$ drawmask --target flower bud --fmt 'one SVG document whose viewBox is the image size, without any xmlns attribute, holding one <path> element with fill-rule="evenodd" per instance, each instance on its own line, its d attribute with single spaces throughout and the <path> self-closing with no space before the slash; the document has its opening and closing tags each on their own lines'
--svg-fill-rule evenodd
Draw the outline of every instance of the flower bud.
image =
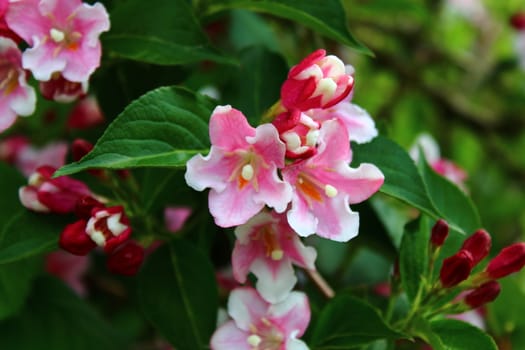
<svg viewBox="0 0 525 350">
<path fill-rule="evenodd" d="M 515 28 L 517 30 L 524 30 L 525 28 L 525 14 L 524 12 L 520 12 L 515 14 L 511 17 L 510 22 L 511 26 Z"/>
<path fill-rule="evenodd" d="M 103 247 L 106 252 L 110 253 L 118 246 L 128 239 L 131 233 L 131 228 L 129 225 L 129 221 L 125 214 L 122 206 L 113 206 L 115 207 L 101 208 L 94 208 L 92 211 L 91 217 L 88 221 L 86 227 L 86 233 L 97 245 Z"/>
<path fill-rule="evenodd" d="M 287 80 L 282 84 L 281 93 L 282 104 L 289 110 L 297 109 L 304 111 L 314 108 L 327 108 L 336 104 L 349 95 L 353 87 L 354 80 L 351 74 L 347 74 L 345 65 L 340 59 L 333 55 L 326 56 L 326 51 L 321 49 L 312 53 L 297 65 L 290 70 Z"/>
<path fill-rule="evenodd" d="M 490 250 L 491 246 L 491 238 L 487 231 L 480 229 L 473 234 L 465 240 L 461 248 L 463 250 L 469 251 L 472 256 L 473 260 L 473 266 L 477 265 L 479 262 L 487 256 Z"/>
<path fill-rule="evenodd" d="M 110 272 L 130 276 L 135 275 L 140 267 L 144 259 L 144 248 L 133 241 L 130 241 L 118 248 L 108 256 L 107 263 L 107 267 Z"/>
<path fill-rule="evenodd" d="M 431 233 L 431 237 L 430 239 L 433 246 L 438 247 L 439 247 L 443 245 L 449 233 L 449 227 L 448 223 L 444 220 L 443 219 L 439 219 L 433 227 Z"/>
<path fill-rule="evenodd" d="M 476 308 L 492 301 L 496 299 L 502 289 L 500 285 L 497 281 L 493 280 L 483 284 L 470 292 L 465 297 L 464 302 L 472 308 Z"/>
<path fill-rule="evenodd" d="M 105 208 L 104 204 L 100 202 L 96 199 L 91 196 L 84 196 L 79 199 L 76 204 L 75 211 L 75 215 L 80 218 L 87 220 L 91 217 L 92 210 L 95 208 Z"/>
<path fill-rule="evenodd" d="M 74 161 L 78 161 L 90 152 L 93 148 L 93 144 L 86 140 L 82 139 L 75 139 L 72 143 L 71 148 L 72 156 Z"/>
<path fill-rule="evenodd" d="M 59 73 L 54 73 L 49 81 L 41 81 L 39 85 L 40 90 L 43 97 L 49 100 L 52 100 L 63 103 L 68 103 L 73 101 L 80 97 L 85 95 L 88 89 L 88 82 L 72 82 L 66 79 Z"/>
<path fill-rule="evenodd" d="M 86 129 L 94 127 L 99 125 L 104 122 L 105 119 L 103 114 L 97 101 L 94 97 L 89 96 L 82 99 L 77 103 L 68 116 L 67 125 L 68 129 Z"/>
<path fill-rule="evenodd" d="M 86 220 L 79 220 L 71 224 L 67 225 L 61 234 L 59 240 L 59 246 L 70 253 L 76 255 L 87 255 L 90 251 L 96 247 L 96 245 L 86 233 L 85 229 L 87 224 Z"/>
<path fill-rule="evenodd" d="M 460 250 L 459 252 L 452 256 L 445 259 L 443 262 L 440 272 L 440 280 L 443 287 L 448 288 L 455 286 L 468 278 L 474 265 L 472 256 L 469 251 L 464 250 Z"/>
<path fill-rule="evenodd" d="M 486 272 L 489 277 L 494 279 L 498 279 L 520 270 L 525 266 L 525 243 L 521 242 L 508 246 L 501 250 L 501 252 L 489 262 L 486 268 Z"/>
</svg>

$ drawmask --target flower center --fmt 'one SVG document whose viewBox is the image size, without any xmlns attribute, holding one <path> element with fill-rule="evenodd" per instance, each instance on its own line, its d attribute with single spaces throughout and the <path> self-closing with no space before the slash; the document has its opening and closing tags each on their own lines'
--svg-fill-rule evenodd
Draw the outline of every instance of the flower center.
<svg viewBox="0 0 525 350">
<path fill-rule="evenodd" d="M 63 30 L 52 27 L 49 32 L 49 37 L 58 45 L 53 52 L 54 56 L 58 55 L 62 49 L 72 50 L 74 51 L 79 48 L 79 42 L 82 36 L 80 32 L 68 30 Z"/>
<path fill-rule="evenodd" d="M 323 194 L 327 197 L 332 198 L 337 196 L 338 192 L 337 188 L 332 185 L 328 184 L 324 184 L 317 180 L 312 177 L 303 173 L 298 176 L 296 184 L 296 188 L 301 192 L 311 208 L 312 201 L 323 202 Z"/>
<path fill-rule="evenodd" d="M 260 323 L 258 327 L 254 325 L 250 325 L 250 330 L 251 334 L 247 337 L 246 341 L 250 346 L 252 350 L 279 350 L 281 347 L 284 339 L 283 335 L 276 326 L 271 323 L 268 319 L 262 318 Z"/>
<path fill-rule="evenodd" d="M 0 65 L 0 90 L 4 90 L 3 91 L 4 96 L 8 95 L 15 90 L 18 85 L 18 76 L 19 76 L 18 72 L 8 61 Z"/>
</svg>

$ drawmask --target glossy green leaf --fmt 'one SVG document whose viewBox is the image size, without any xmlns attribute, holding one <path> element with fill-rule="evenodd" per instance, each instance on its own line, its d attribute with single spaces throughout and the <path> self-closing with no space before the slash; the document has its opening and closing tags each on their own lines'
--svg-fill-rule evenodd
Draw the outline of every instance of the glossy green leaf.
<svg viewBox="0 0 525 350">
<path fill-rule="evenodd" d="M 52 278 L 41 278 L 36 281 L 35 286 L 25 306 L 19 314 L 9 319 L 0 322 L 0 336 L 2 349 L 33 350 L 90 350 L 94 349 L 103 350 L 113 350 L 126 348 L 118 335 L 103 318 L 83 300 L 82 300 L 61 282 Z"/>
<path fill-rule="evenodd" d="M 430 232 L 429 221 L 425 216 L 406 225 L 400 248 L 400 256 L 399 265 L 402 284 L 405 292 L 410 300 L 414 300 L 419 290 L 422 286 L 424 282 L 424 278 L 428 275 L 429 248 Z"/>
<path fill-rule="evenodd" d="M 479 328 L 465 322 L 451 319 L 440 320 L 432 321 L 430 324 L 432 330 L 440 339 L 443 345 L 443 350 L 463 350 L 467 349 L 486 350 L 497 350 L 498 348 L 493 339 Z"/>
<path fill-rule="evenodd" d="M 454 184 L 448 180 L 434 172 L 423 158 L 419 165 L 420 171 L 428 192 L 430 199 L 437 211 L 442 217 L 446 219 L 449 224 L 457 228 L 461 228 L 466 233 L 471 233 L 480 228 L 481 224 L 478 212 L 470 198 Z"/>
<path fill-rule="evenodd" d="M 218 306 L 218 292 L 215 282 L 214 271 L 210 261 L 203 253 L 191 244 L 181 240 L 174 240 L 157 251 L 148 259 L 139 276 L 139 301 L 145 315 L 158 331 L 176 348 L 180 350 L 190 350 L 207 349 L 211 335 L 215 329 Z"/>
<path fill-rule="evenodd" d="M 210 46 L 208 40 L 186 0 L 155 0 L 149 1 L 131 0 L 125 2 L 121 2 L 110 15 L 111 25 L 110 31 L 102 36 L 102 46 L 110 55 L 150 63 L 164 65 L 172 65 L 195 62 L 203 60 L 211 60 L 221 62 L 233 62 Z"/>
<path fill-rule="evenodd" d="M 399 338 L 404 337 L 390 328 L 383 320 L 377 310 L 365 302 L 349 295 L 341 295 L 333 299 L 329 303 L 321 312 L 313 330 L 309 345 L 312 350 L 325 350 L 348 349 L 368 344 L 376 340 L 386 338 Z"/>
<path fill-rule="evenodd" d="M 215 0 L 209 3 L 208 14 L 231 8 L 241 8 L 270 14 L 298 22 L 328 37 L 347 45 L 360 52 L 370 54 L 370 51 L 353 37 L 348 28 L 345 12 L 339 0 L 308 1 L 300 0 Z"/>
<path fill-rule="evenodd" d="M 231 82 L 231 86 L 225 89 L 224 100 L 229 101 L 230 104 L 243 112 L 253 126 L 258 125 L 264 112 L 280 99 L 280 89 L 283 82 L 286 78 L 288 70 L 287 64 L 283 57 L 262 47 L 252 47 L 242 51 L 240 55 L 241 67 L 236 72 Z"/>
<path fill-rule="evenodd" d="M 133 102 L 117 117 L 98 141 L 92 151 L 78 162 L 67 165 L 59 169 L 56 175 L 66 175 L 92 168 L 102 168 L 117 169 L 137 167 L 183 167 L 192 156 L 198 153 L 207 153 L 209 148 L 208 121 L 214 106 L 207 97 L 193 93 L 185 89 L 176 87 L 163 87 L 149 92 Z"/>
</svg>

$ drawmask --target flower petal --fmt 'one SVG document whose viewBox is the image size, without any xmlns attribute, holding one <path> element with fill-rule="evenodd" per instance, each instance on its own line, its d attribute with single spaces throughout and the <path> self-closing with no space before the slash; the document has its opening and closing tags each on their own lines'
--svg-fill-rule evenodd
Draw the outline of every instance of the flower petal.
<svg viewBox="0 0 525 350">
<path fill-rule="evenodd" d="M 216 330 L 212 337 L 210 342 L 210 346 L 212 350 L 250 350 L 252 349 L 247 340 L 249 334 L 241 330 L 237 327 L 233 321 L 228 321 L 223 325 Z"/>
<path fill-rule="evenodd" d="M 299 337 L 303 335 L 310 321 L 311 313 L 307 296 L 301 292 L 291 292 L 285 300 L 279 303 L 271 305 L 268 311 L 269 319 L 275 324 L 279 325 L 288 336 L 293 335 L 293 337 Z"/>
<path fill-rule="evenodd" d="M 227 151 L 232 151 L 238 149 L 244 149 L 248 147 L 246 137 L 255 136 L 256 133 L 254 128 L 250 126 L 245 116 L 239 111 L 233 108 L 229 105 L 224 106 L 217 106 L 213 112 L 210 120 L 209 129 L 211 144 Z"/>
<path fill-rule="evenodd" d="M 231 292 L 228 302 L 228 312 L 235 322 L 238 328 L 242 330 L 248 331 L 251 324 L 254 324 L 267 314 L 268 308 L 270 304 L 264 301 L 255 289 L 247 287 L 240 287 Z"/>
<path fill-rule="evenodd" d="M 285 257 L 278 261 L 274 261 L 270 259 L 260 258 L 255 260 L 252 265 L 251 270 L 258 279 L 256 286 L 256 289 L 265 300 L 271 303 L 275 303 L 283 301 L 290 293 L 297 281 L 296 275 L 289 259 Z"/>
</svg>

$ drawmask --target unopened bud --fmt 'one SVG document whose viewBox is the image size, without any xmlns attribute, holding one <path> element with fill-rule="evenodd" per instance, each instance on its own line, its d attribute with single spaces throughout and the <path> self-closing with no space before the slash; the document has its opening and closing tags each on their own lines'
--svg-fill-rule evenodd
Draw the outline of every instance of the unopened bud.
<svg viewBox="0 0 525 350">
<path fill-rule="evenodd" d="M 504 248 L 501 252 L 488 263 L 486 270 L 487 275 L 491 278 L 496 279 L 504 277 L 510 274 L 518 271 L 522 269 L 525 264 L 525 243 L 521 242 L 522 243 L 517 243 Z"/>
<path fill-rule="evenodd" d="M 449 233 L 449 227 L 448 223 L 444 220 L 443 219 L 439 219 L 433 227 L 431 233 L 431 237 L 430 239 L 433 246 L 438 247 L 439 247 L 443 245 Z"/>
<path fill-rule="evenodd" d="M 72 155 L 74 161 L 78 161 L 90 152 L 93 148 L 93 144 L 86 140 L 82 139 L 75 139 L 72 143 L 71 147 Z"/>
<path fill-rule="evenodd" d="M 67 251 L 72 254 L 81 256 L 86 255 L 93 249 L 97 246 L 86 233 L 85 230 L 87 224 L 86 220 L 80 220 L 68 225 L 67 225 L 61 234 L 59 240 L 59 246 L 63 249 Z"/>
<path fill-rule="evenodd" d="M 133 241 L 129 241 L 124 245 L 120 247 L 109 255 L 107 261 L 107 267 L 110 272 L 130 276 L 135 275 L 138 271 L 144 259 L 144 248 Z"/>
<path fill-rule="evenodd" d="M 497 281 L 493 280 L 483 284 L 475 289 L 465 296 L 464 302 L 472 308 L 476 308 L 492 301 L 496 299 L 502 289 L 500 285 Z"/>
<path fill-rule="evenodd" d="M 95 208 L 102 208 L 106 207 L 100 202 L 96 199 L 91 196 L 84 196 L 77 200 L 75 209 L 75 213 L 77 217 L 87 220 L 91 217 L 92 209 Z"/>
<path fill-rule="evenodd" d="M 465 250 L 469 252 L 472 256 L 473 260 L 473 266 L 477 265 L 478 263 L 488 255 L 491 247 L 491 238 L 488 232 L 482 229 L 480 229 L 473 234 L 465 240 L 460 250 Z"/>
<path fill-rule="evenodd" d="M 472 256 L 469 251 L 461 250 L 459 252 L 452 256 L 444 260 L 440 272 L 440 280 L 443 287 L 448 288 L 455 286 L 468 278 L 471 272 L 473 265 L 473 260 Z"/>
<path fill-rule="evenodd" d="M 524 30 L 525 28 L 525 14 L 524 12 L 520 12 L 515 14 L 511 17 L 510 22 L 511 26 L 515 28 L 517 30 Z"/>
</svg>

